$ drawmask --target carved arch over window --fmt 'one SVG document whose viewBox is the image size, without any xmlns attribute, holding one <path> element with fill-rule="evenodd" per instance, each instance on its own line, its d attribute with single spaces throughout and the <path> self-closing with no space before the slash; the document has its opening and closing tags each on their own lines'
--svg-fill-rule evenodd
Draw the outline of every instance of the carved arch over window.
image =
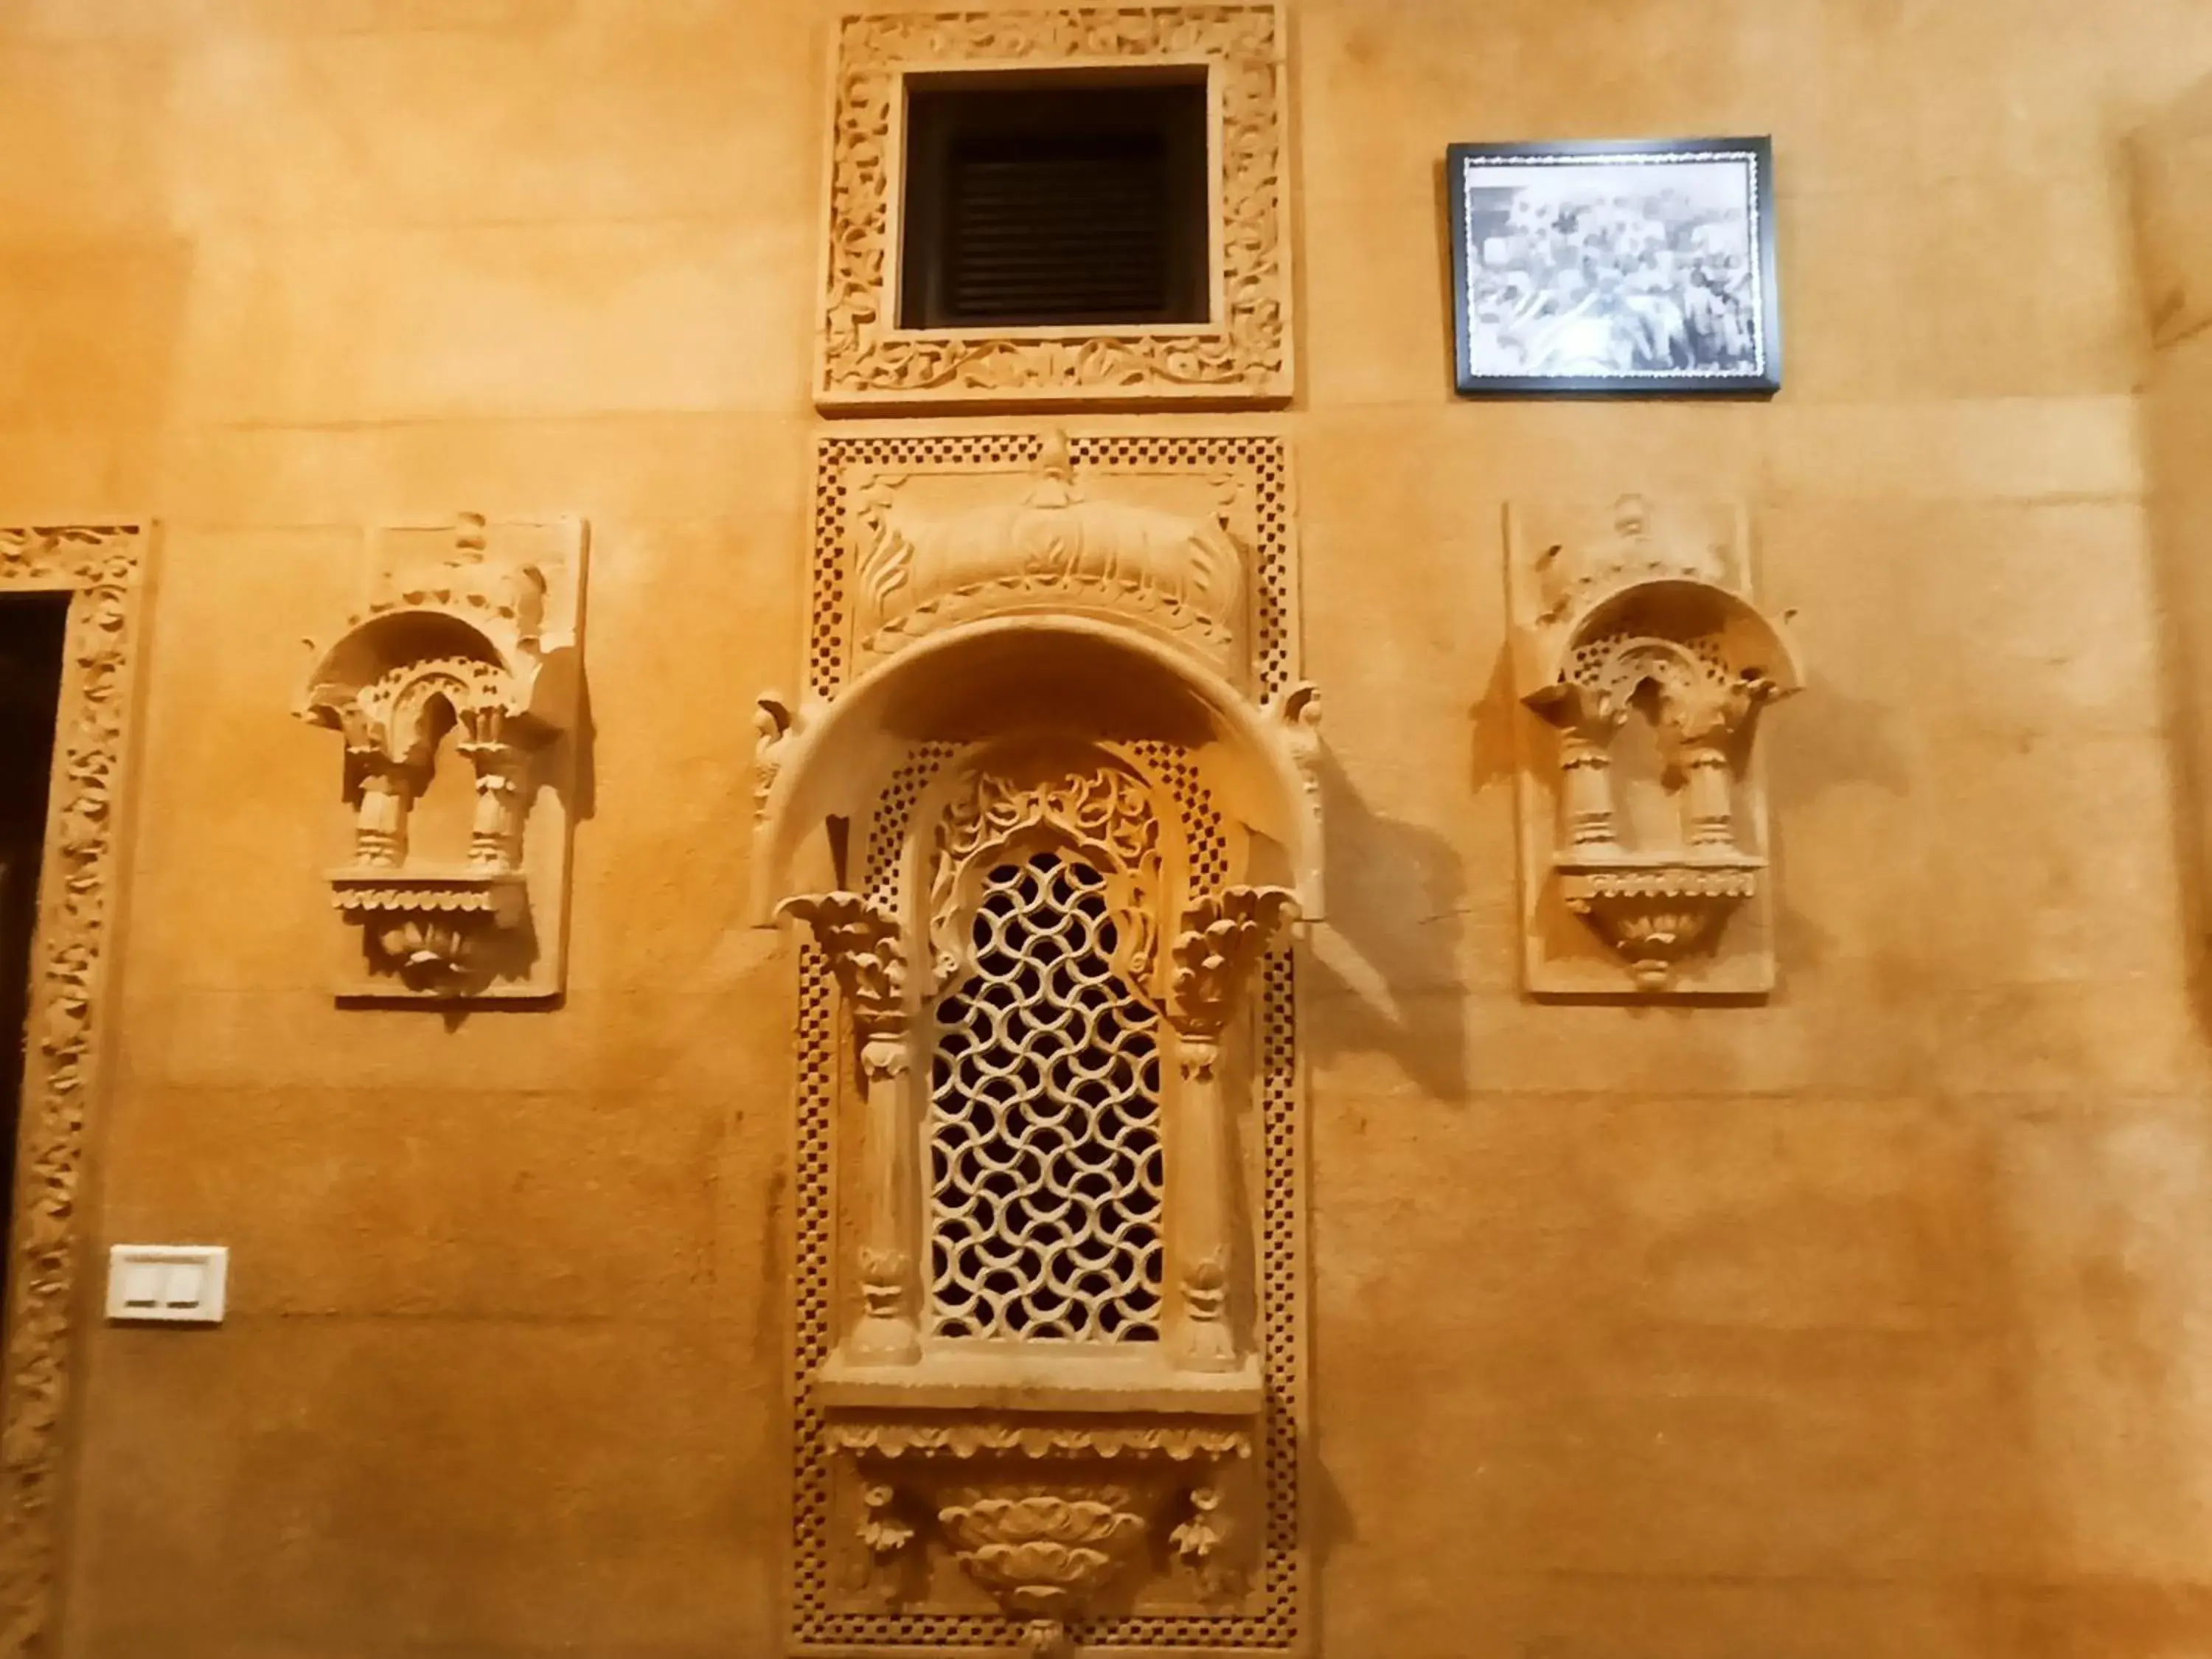
<svg viewBox="0 0 2212 1659">
<path fill-rule="evenodd" d="M 814 699 L 793 709 L 777 697 L 766 698 L 758 774 L 763 781 L 753 863 L 764 902 L 804 882 L 804 860 L 815 854 L 811 877 L 823 876 L 823 825 L 866 822 L 875 791 L 915 742 L 954 740 L 1042 718 L 1066 738 L 1172 740 L 1200 758 L 1219 805 L 1255 842 L 1255 877 L 1293 890 L 1309 921 L 1324 914 L 1317 693 L 1303 684 L 1254 701 L 1189 653 L 1164 644 L 1136 627 L 1079 614 L 1038 613 L 962 623 L 873 666 L 834 700 Z"/>
<path fill-rule="evenodd" d="M 802 702 L 763 699 L 755 872 L 760 907 L 808 926 L 810 970 L 835 979 L 829 1046 L 802 1044 L 802 1142 L 836 1121 L 814 1220 L 801 1219 L 801 1479 L 799 1640 L 837 1652 L 950 1640 L 1056 1649 L 1074 1625 L 1115 1624 L 1139 1651 L 1200 1646 L 1296 1647 L 1302 1564 L 1296 1535 L 1297 1212 L 1287 927 L 1321 908 L 1318 699 L 1251 642 L 1285 632 L 1256 598 L 1285 591 L 1281 531 L 1185 505 L 1220 499 L 1218 455 L 1173 456 L 1150 477 L 1113 475 L 1116 441 L 1050 434 L 973 439 L 986 461 L 948 485 L 903 443 L 868 439 L 867 477 L 931 480 L 888 503 L 824 467 L 838 535 L 812 626 L 868 666 Z M 884 636 L 884 599 L 862 581 L 893 535 L 959 576 L 960 607 L 902 609 L 898 635 Z M 1207 594 L 1218 628 L 1198 636 L 1161 624 L 1163 592 Z M 1212 440 L 1233 457 L 1275 441 Z"/>
</svg>

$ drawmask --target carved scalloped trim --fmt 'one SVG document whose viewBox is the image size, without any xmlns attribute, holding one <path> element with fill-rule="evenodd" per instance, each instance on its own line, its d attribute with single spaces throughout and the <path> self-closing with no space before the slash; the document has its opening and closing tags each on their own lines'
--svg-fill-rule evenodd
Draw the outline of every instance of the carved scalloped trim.
<svg viewBox="0 0 2212 1659">
<path fill-rule="evenodd" d="M 1168 1425 L 1028 1426 L 986 1420 L 942 1424 L 858 1423 L 832 1421 L 823 1430 L 825 1445 L 833 1451 L 889 1458 L 908 1456 L 968 1458 L 996 1452 L 1036 1459 L 1060 1457 L 1097 1459 L 1159 1457 L 1179 1462 L 1194 1460 L 1249 1459 L 1253 1454 L 1253 1436 L 1243 1429 Z"/>
<path fill-rule="evenodd" d="M 27 1033 L 10 1292 L 5 1329 L 5 1383 L 0 1387 L 0 1657 L 22 1659 L 48 1648 L 58 1612 L 62 1492 L 76 1311 L 81 1304 L 81 1179 L 99 1054 L 108 1017 L 104 994 L 122 863 L 118 841 L 136 635 L 145 561 L 144 532 L 136 526 L 0 529 L 0 591 L 64 590 L 70 593 L 63 687 Z"/>
<path fill-rule="evenodd" d="M 817 349 L 817 400 L 827 408 L 922 402 L 1140 402 L 1160 398 L 1279 403 L 1291 394 L 1289 261 L 1282 100 L 1283 16 L 1273 3 L 873 14 L 843 20 L 836 70 L 827 252 Z M 1214 326 L 1155 331 L 908 331 L 897 330 L 890 214 L 898 145 L 895 110 L 904 70 L 986 65 L 1056 66 L 1205 61 L 1218 89 L 1218 302 L 1226 309 Z"/>
<path fill-rule="evenodd" d="M 514 909 L 517 896 L 527 891 L 521 872 L 501 872 L 475 877 L 410 877 L 382 871 L 369 878 L 356 878 L 342 873 L 332 877 L 333 906 L 344 912 L 447 913 L 501 914 Z"/>
</svg>

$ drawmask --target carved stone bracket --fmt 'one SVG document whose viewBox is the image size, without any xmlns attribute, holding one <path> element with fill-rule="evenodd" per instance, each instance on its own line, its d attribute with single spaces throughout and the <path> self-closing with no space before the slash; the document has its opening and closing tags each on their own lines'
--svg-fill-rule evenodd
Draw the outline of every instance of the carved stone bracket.
<svg viewBox="0 0 2212 1659">
<path fill-rule="evenodd" d="M 826 957 L 864 1036 L 894 1036 L 904 1030 L 908 1016 L 904 936 L 899 919 L 888 907 L 871 898 L 849 891 L 791 897 L 778 905 L 777 917 L 806 923 Z"/>
<path fill-rule="evenodd" d="M 1750 597 L 1747 526 L 1741 510 L 1653 503 L 1628 495 L 1609 513 L 1516 507 L 1511 520 L 1508 565 L 1515 690 L 1542 724 L 1522 728 L 1519 749 L 1528 981 L 1532 991 L 1564 994 L 1745 994 L 1769 990 L 1773 979 L 1765 846 L 1766 799 L 1753 749 L 1760 711 L 1803 684 L 1795 648 Z"/>
<path fill-rule="evenodd" d="M 346 743 L 345 789 L 352 816 L 352 861 L 331 876 L 335 908 L 362 937 L 339 984 L 342 996 L 375 999 L 480 1000 L 551 997 L 561 990 L 586 547 L 581 523 L 495 524 L 468 514 L 449 526 L 384 529 L 374 538 L 368 598 L 335 644 L 319 653 L 300 717 L 341 732 Z M 469 770 L 473 803 L 465 825 L 445 825 L 446 847 L 428 846 L 420 819 L 441 750 Z"/>
<path fill-rule="evenodd" d="M 1252 975 L 1277 935 L 1299 913 L 1297 895 L 1284 888 L 1238 885 L 1223 889 L 1185 910 L 1182 928 L 1174 945 L 1169 1014 L 1178 1030 L 1192 1043 L 1217 1041 L 1236 1010 Z"/>
<path fill-rule="evenodd" d="M 1291 395 L 1291 264 L 1284 150 L 1284 19 L 1273 4 L 1228 3 L 874 14 L 845 18 L 838 41 L 825 277 L 816 353 L 816 402 L 829 410 L 902 404 L 1138 403 L 1160 399 L 1279 404 Z M 1194 325 L 924 331 L 899 326 L 895 194 L 901 178 L 906 78 L 911 75 L 969 68 L 1102 72 L 1147 69 L 1204 75 L 1219 114 L 1209 158 L 1216 182 L 1209 319 Z"/>
<path fill-rule="evenodd" d="M 1058 1655 L 1070 1651 L 1069 1626 L 1084 1618 L 1163 1542 L 1211 1595 L 1221 1591 L 1232 1530 L 1221 1512 L 1223 1471 L 1252 1461 L 1255 1440 L 1249 1424 L 1182 1421 L 1134 1427 L 1104 1422 L 1032 1424 L 970 1414 L 951 1421 L 832 1420 L 823 1432 L 828 1451 L 854 1467 L 860 1483 L 860 1542 L 879 1562 L 924 1541 L 903 1516 L 925 1516 L 936 1523 L 931 1541 L 1016 1620 L 1025 1653 Z"/>
</svg>

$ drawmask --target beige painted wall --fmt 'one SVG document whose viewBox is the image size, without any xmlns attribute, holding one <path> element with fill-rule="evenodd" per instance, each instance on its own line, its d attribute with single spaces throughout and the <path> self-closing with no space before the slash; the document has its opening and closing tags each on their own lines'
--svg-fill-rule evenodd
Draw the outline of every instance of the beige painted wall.
<svg viewBox="0 0 2212 1659">
<path fill-rule="evenodd" d="M 1295 0 L 1303 395 L 1296 410 L 1310 671 L 1329 702 L 1335 925 L 1308 957 L 1319 1435 L 1314 1508 L 1328 1659 L 2192 1659 L 2212 1651 L 2212 1049 L 2191 1000 L 2155 576 L 2136 392 L 2147 364 L 2120 138 L 2212 65 L 2212 6 L 2167 0 Z M 775 1650 L 782 1535 L 787 963 L 739 921 L 751 694 L 795 679 L 827 6 L 804 0 L 0 0 L 0 521 L 147 513 L 164 520 L 119 1064 L 100 1137 L 97 1238 L 218 1238 L 234 1248 L 234 1316 L 211 1334 L 98 1329 L 86 1351 L 67 1653 L 74 1659 L 746 1659 Z M 1784 989 L 1762 1010 L 1540 1008 L 1519 998 L 1497 520 L 1510 495 L 1741 493 L 1758 504 L 1769 598 L 1797 607 L 1817 682 L 1769 727 L 1784 887 Z M 578 836 L 568 1006 L 540 1015 L 337 1012 L 324 990 L 334 740 L 286 718 L 314 634 L 347 606 L 362 522 L 459 508 L 590 517 L 594 804 Z M 1450 139 L 1772 131 L 1780 169 L 1789 390 L 1772 405 L 1457 404 L 1449 395 L 1438 161 Z"/>
</svg>

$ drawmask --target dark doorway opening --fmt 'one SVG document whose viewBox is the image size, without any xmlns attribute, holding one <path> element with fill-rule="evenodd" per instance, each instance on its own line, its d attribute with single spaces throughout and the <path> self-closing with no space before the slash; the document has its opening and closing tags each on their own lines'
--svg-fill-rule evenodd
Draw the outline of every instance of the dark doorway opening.
<svg viewBox="0 0 2212 1659">
<path fill-rule="evenodd" d="M 51 774 L 60 697 L 69 593 L 45 592 L 0 596 L 0 1216 L 9 1246 L 0 1249 L 0 1293 L 14 1267 L 14 1197 L 35 927 Z"/>
</svg>

